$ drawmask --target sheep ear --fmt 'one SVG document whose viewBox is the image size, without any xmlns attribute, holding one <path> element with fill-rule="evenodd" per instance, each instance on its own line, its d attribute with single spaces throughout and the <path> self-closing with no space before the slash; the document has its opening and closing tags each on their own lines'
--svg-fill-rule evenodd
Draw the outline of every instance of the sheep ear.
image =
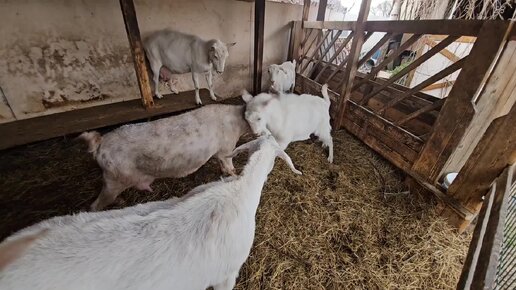
<svg viewBox="0 0 516 290">
<path fill-rule="evenodd" d="M 226 45 L 228 48 L 236 45 L 236 42 L 231 42 L 233 43 L 226 43 Z"/>
<path fill-rule="evenodd" d="M 243 90 L 242 93 L 242 99 L 247 103 L 253 99 L 253 96 L 248 92 L 246 91 L 248 90 Z"/>
<path fill-rule="evenodd" d="M 302 175 L 302 172 L 296 169 L 290 157 L 282 150 L 278 149 L 277 152 L 277 156 L 285 161 L 290 168 L 293 172 L 299 175 Z"/>
</svg>

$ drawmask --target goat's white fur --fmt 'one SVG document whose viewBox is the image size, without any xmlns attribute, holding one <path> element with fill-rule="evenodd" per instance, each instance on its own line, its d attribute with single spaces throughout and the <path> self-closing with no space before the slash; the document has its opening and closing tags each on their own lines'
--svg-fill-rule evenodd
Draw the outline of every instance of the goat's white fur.
<svg viewBox="0 0 516 290">
<path fill-rule="evenodd" d="M 295 82 L 296 72 L 295 73 L 296 65 L 296 61 L 295 60 L 291 61 L 288 61 L 281 64 L 282 65 L 274 64 L 270 65 L 268 71 L 270 76 L 271 82 L 271 89 L 278 92 L 292 92 L 295 86 Z"/>
<path fill-rule="evenodd" d="M 92 210 L 99 210 L 112 203 L 121 192 L 128 188 L 133 187 L 142 190 L 152 191 L 151 184 L 156 178 L 171 177 L 184 177 L 196 171 L 213 156 L 219 159 L 223 173 L 234 174 L 232 159 L 227 157 L 235 147 L 240 137 L 248 131 L 248 124 L 244 118 L 244 106 L 213 104 L 179 115 L 150 122 L 125 125 L 103 136 L 96 132 L 85 132 L 79 138 L 84 139 L 98 164 L 103 170 L 104 185 L 99 197 L 91 206 Z"/>
<path fill-rule="evenodd" d="M 156 97 L 160 98 L 164 97 L 159 92 L 159 83 L 160 71 L 163 65 L 169 73 L 174 73 L 178 74 L 191 72 L 195 88 L 195 100 L 198 105 L 202 104 L 199 94 L 199 86 L 198 73 L 205 73 L 211 98 L 216 101 L 216 97 L 213 91 L 212 69 L 221 74 L 224 70 L 226 60 L 228 56 L 228 52 L 227 48 L 237 43 L 226 44 L 216 39 L 206 41 L 196 36 L 167 29 L 153 33 L 145 40 L 144 45 L 146 53 L 153 75 L 154 88 Z M 172 92 L 176 93 L 178 92 L 170 78 L 169 85 Z"/>
<path fill-rule="evenodd" d="M 241 175 L 228 180 L 209 183 L 194 189 L 184 197 L 162 202 L 155 202 L 124 209 L 97 213 L 87 213 L 51 219 L 17 233 L 7 240 L 16 239 L 44 229 L 49 229 L 48 233 L 39 239 L 19 258 L 0 272 L 0 288 L 14 290 L 36 289 L 43 290 L 73 290 L 160 289 L 197 290 L 213 286 L 215 290 L 233 289 L 240 268 L 249 255 L 254 238 L 255 226 L 255 216 L 264 183 L 273 167 L 276 155 L 283 159 L 295 173 L 300 174 L 288 156 L 270 136 L 264 136 L 236 148 L 233 155 L 247 149 L 251 156 Z"/>
<path fill-rule="evenodd" d="M 299 95 L 293 94 L 274 94 L 262 93 L 254 97 L 244 90 L 242 97 L 246 104 L 246 108 L 245 117 L 249 124 L 253 133 L 257 135 L 268 134 L 272 134 L 283 149 L 287 147 L 291 142 L 309 139 L 312 133 L 321 140 L 324 146 L 329 148 L 328 162 L 333 163 L 333 144 L 331 134 L 331 128 L 329 111 L 330 103 L 330 99 L 327 90 L 327 85 L 322 85 L 322 91 L 323 99 L 317 96 L 306 94 Z"/>
</svg>

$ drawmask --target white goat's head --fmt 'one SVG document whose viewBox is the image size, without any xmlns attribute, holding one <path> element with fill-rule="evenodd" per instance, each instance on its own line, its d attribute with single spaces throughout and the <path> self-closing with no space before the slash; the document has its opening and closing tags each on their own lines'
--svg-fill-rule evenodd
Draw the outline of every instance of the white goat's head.
<svg viewBox="0 0 516 290">
<path fill-rule="evenodd" d="M 272 134 L 267 127 L 268 121 L 272 112 L 270 112 L 269 107 L 271 103 L 277 101 L 277 96 L 266 93 L 261 93 L 254 97 L 246 91 L 244 90 L 242 94 L 242 98 L 246 103 L 246 110 L 244 116 L 248 123 L 253 133 L 258 136 L 266 134 Z"/>
<path fill-rule="evenodd" d="M 262 151 L 269 152 L 274 158 L 272 158 L 268 169 L 269 173 L 271 171 L 274 165 L 274 161 L 275 157 L 278 157 L 284 160 L 292 171 L 297 174 L 302 175 L 302 172 L 296 169 L 291 159 L 284 150 L 283 151 L 272 135 L 262 135 L 256 139 L 243 144 L 236 148 L 230 156 L 233 157 L 244 151 L 248 151 L 249 155 L 250 156 L 258 151 Z"/>
<path fill-rule="evenodd" d="M 228 53 L 228 47 L 232 47 L 237 43 L 233 43 L 225 44 L 219 40 L 214 40 L 212 43 L 211 47 L 209 49 L 209 60 L 212 64 L 217 73 L 221 73 L 224 71 L 225 65 L 226 60 L 229 54 Z"/>
</svg>

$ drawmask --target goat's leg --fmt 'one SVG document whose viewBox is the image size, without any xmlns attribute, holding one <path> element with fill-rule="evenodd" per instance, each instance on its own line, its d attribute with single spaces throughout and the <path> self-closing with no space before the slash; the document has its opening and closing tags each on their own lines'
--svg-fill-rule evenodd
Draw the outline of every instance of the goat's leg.
<svg viewBox="0 0 516 290">
<path fill-rule="evenodd" d="M 231 154 L 232 150 L 227 151 L 219 152 L 216 156 L 220 163 L 222 172 L 233 176 L 236 176 L 236 174 L 234 166 L 231 157 L 226 157 Z"/>
<path fill-rule="evenodd" d="M 158 61 L 152 60 L 154 61 L 149 61 L 153 75 L 154 87 L 154 93 L 156 97 L 160 99 L 164 97 L 159 93 L 159 84 L 160 70 L 162 66 L 162 63 Z"/>
<path fill-rule="evenodd" d="M 197 105 L 202 105 L 202 103 L 199 94 L 199 82 L 197 73 L 193 72 L 192 73 L 192 78 L 194 83 L 195 91 L 195 100 Z"/>
<path fill-rule="evenodd" d="M 210 94 L 211 99 L 215 101 L 217 100 L 217 99 L 213 91 L 213 82 L 212 77 L 213 79 L 212 71 L 213 70 L 209 69 L 205 76 L 208 86 Z"/>
<path fill-rule="evenodd" d="M 123 184 L 118 181 L 108 178 L 104 178 L 104 184 L 101 192 L 97 198 L 91 206 L 91 210 L 94 211 L 102 210 L 105 207 L 113 203 L 119 194 L 128 187 L 124 184 Z"/>
<path fill-rule="evenodd" d="M 333 153 L 333 143 L 332 138 L 330 133 L 331 129 L 331 127 L 321 132 L 320 133 L 318 137 L 322 141 L 323 145 L 323 147 L 328 147 L 329 152 L 328 157 L 328 161 L 331 163 L 333 163 L 334 154 Z"/>
<path fill-rule="evenodd" d="M 216 290 L 231 290 L 234 288 L 236 281 L 237 276 L 238 278 L 238 272 L 230 275 L 224 282 L 214 285 L 213 284 L 213 289 Z"/>
</svg>

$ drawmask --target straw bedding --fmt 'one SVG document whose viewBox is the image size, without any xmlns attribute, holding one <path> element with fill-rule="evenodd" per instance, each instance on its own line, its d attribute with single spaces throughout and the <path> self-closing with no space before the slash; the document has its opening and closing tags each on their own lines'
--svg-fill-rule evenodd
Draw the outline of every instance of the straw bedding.
<svg viewBox="0 0 516 290">
<path fill-rule="evenodd" d="M 455 289 L 469 242 L 468 235 L 459 235 L 434 213 L 434 205 L 413 194 L 406 194 L 402 174 L 391 165 L 343 130 L 334 135 L 335 153 L 335 165 L 328 164 L 325 153 L 319 143 L 309 141 L 292 144 L 287 152 L 304 175 L 296 176 L 279 158 L 265 186 L 257 215 L 256 238 L 249 258 L 241 270 L 236 289 Z M 0 152 L 0 238 L 4 238 L 14 231 L 49 217 L 85 210 L 97 195 L 102 185 L 101 172 L 83 145 L 65 137 Z M 187 178 L 158 180 L 153 185 L 154 193 L 139 192 L 133 189 L 124 192 L 115 208 L 182 195 L 198 185 L 219 179 L 220 171 L 216 160 L 211 160 L 197 172 Z M 242 169 L 247 157 L 241 156 L 235 161 L 237 169 Z"/>
</svg>

